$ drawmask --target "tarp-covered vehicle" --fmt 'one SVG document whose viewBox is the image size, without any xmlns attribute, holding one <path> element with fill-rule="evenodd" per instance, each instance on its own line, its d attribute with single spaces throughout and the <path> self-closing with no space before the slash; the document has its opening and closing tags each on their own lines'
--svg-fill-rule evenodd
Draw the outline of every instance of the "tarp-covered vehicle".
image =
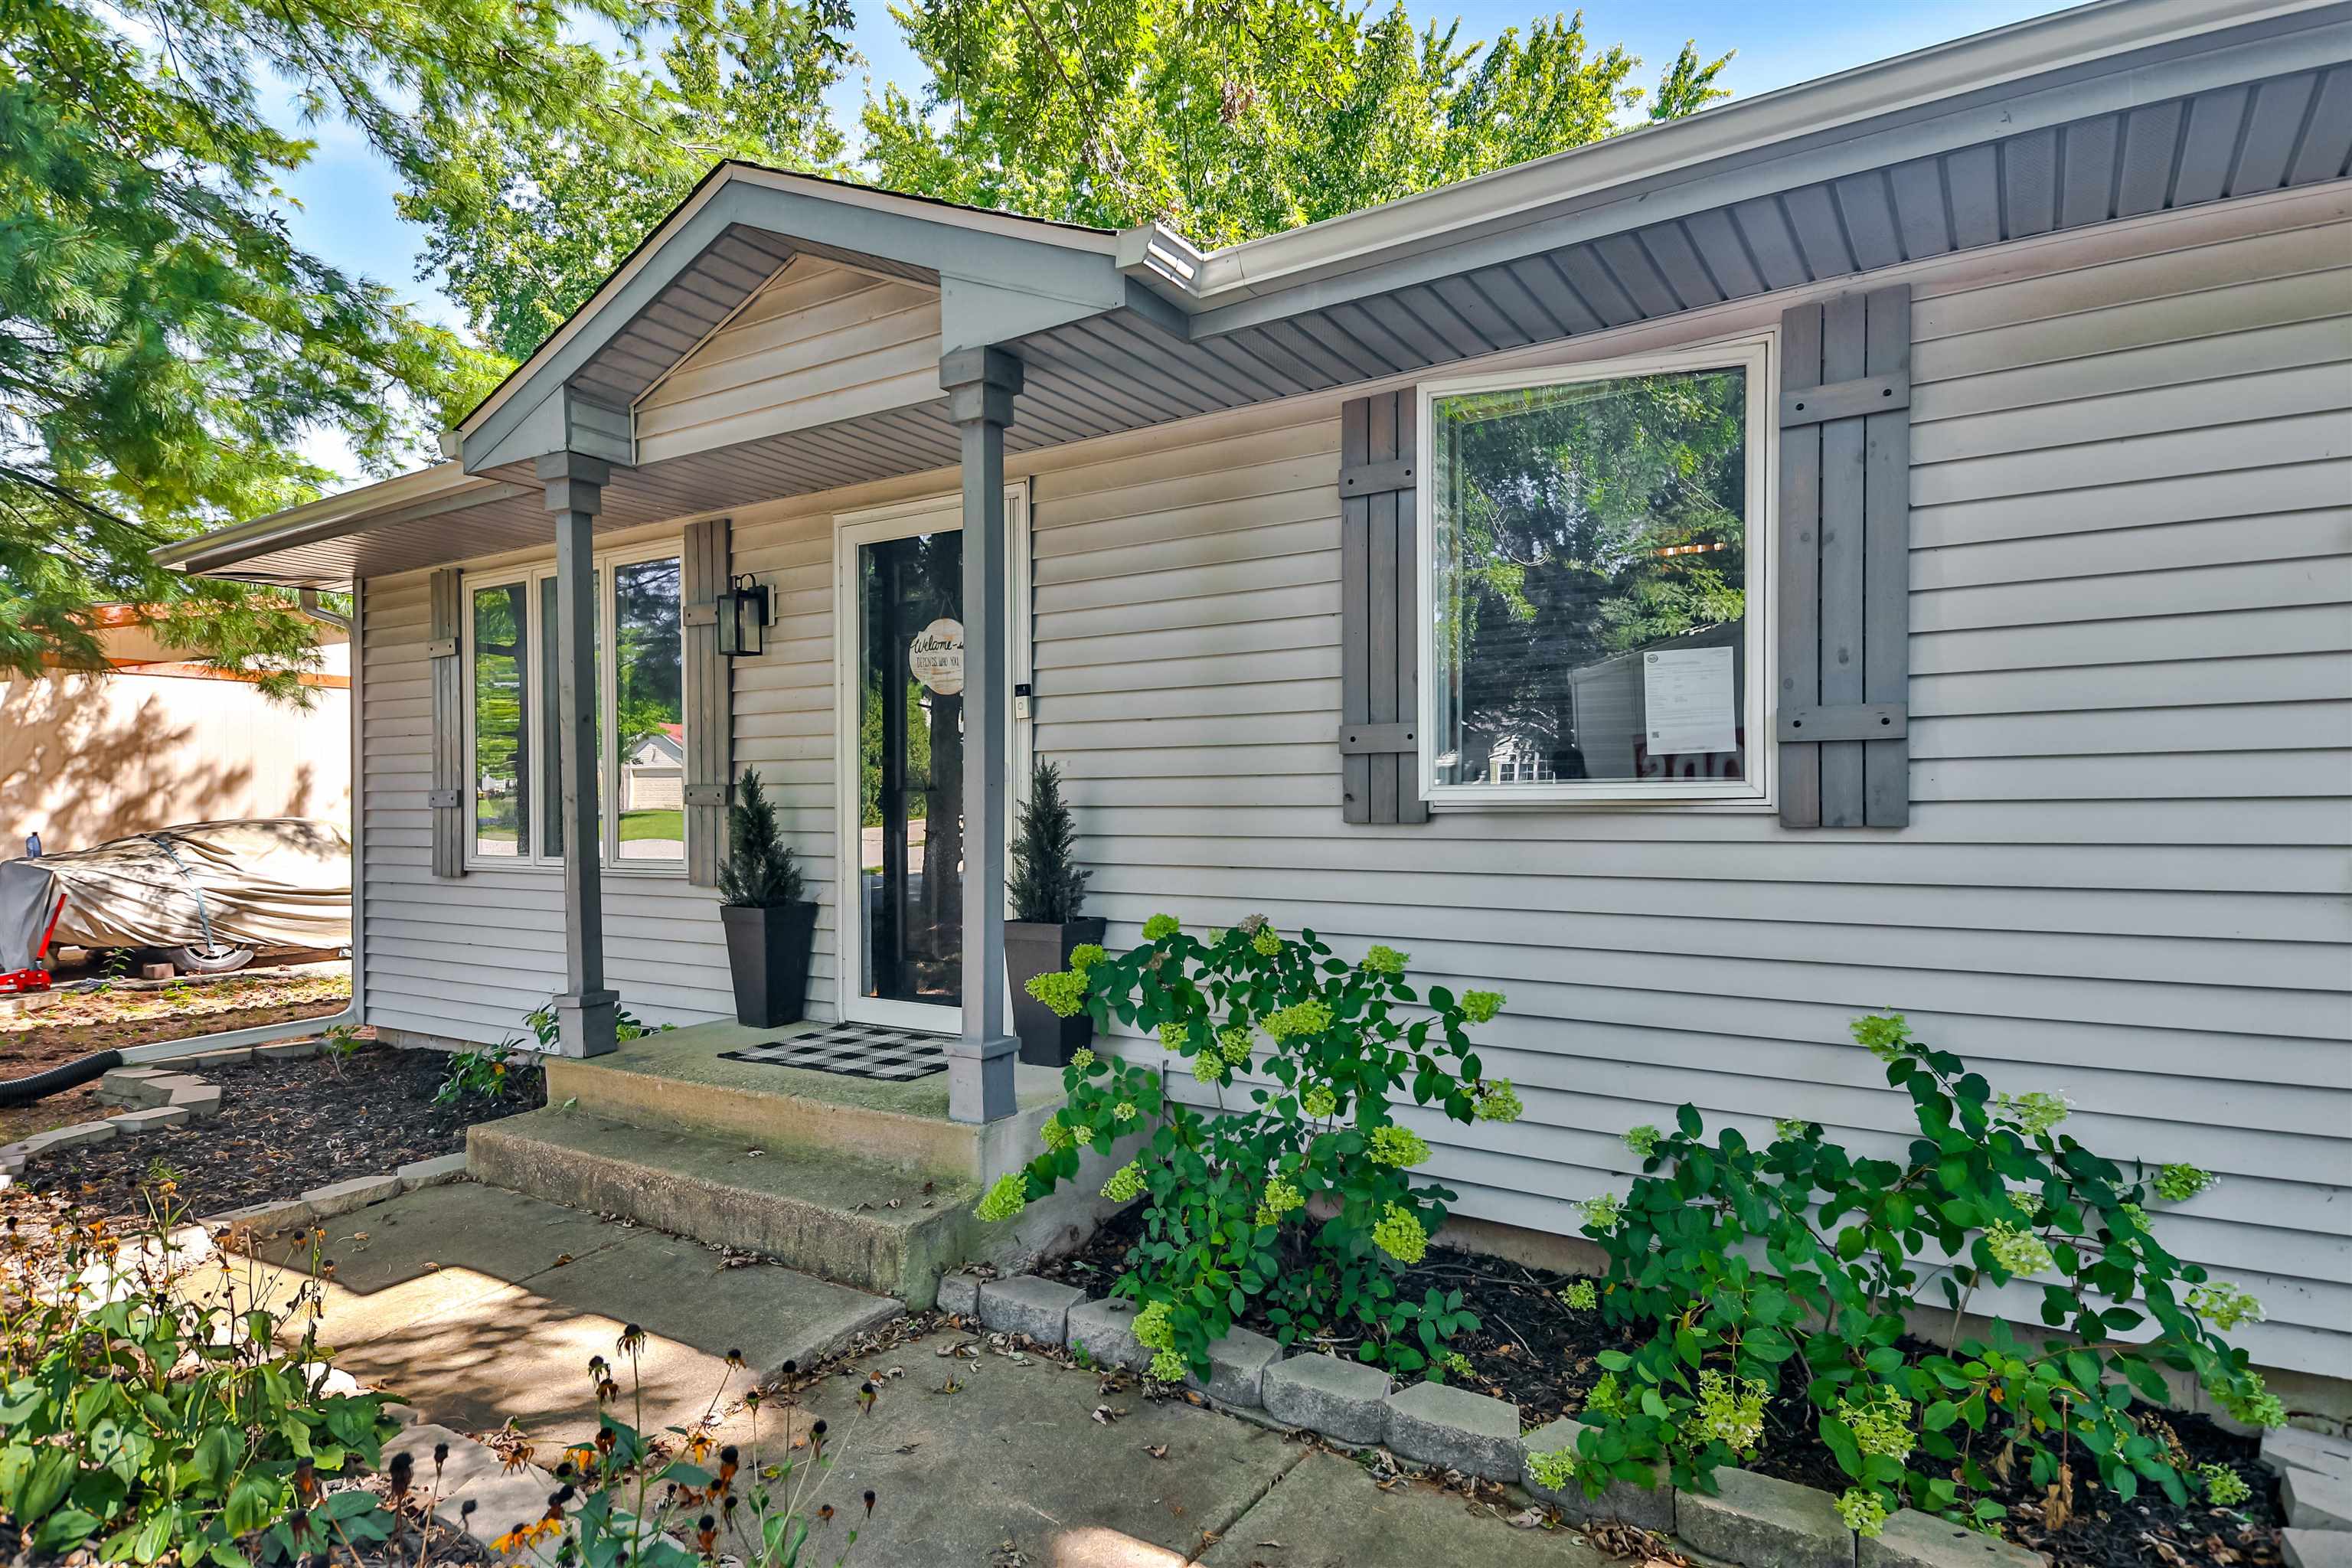
<svg viewBox="0 0 2352 1568">
<path fill-rule="evenodd" d="M 342 947 L 350 942 L 351 845 L 344 829 L 330 822 L 285 818 L 192 824 L 121 839 L 88 849 L 0 862 L 0 976 L 26 975 L 58 947 L 152 949 L 184 971 L 216 973 L 239 968 L 259 952 Z"/>
</svg>

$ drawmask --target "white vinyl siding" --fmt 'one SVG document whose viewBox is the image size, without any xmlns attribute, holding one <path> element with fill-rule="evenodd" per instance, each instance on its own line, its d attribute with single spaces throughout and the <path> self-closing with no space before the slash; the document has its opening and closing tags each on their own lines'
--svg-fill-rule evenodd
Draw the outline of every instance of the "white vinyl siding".
<svg viewBox="0 0 2352 1568">
<path fill-rule="evenodd" d="M 2111 1156 L 2198 1162 L 2224 1173 L 2221 1186 L 2158 1221 L 2168 1243 L 2248 1284 L 2272 1318 L 2238 1334 L 2267 1363 L 2352 1376 L 2352 910 L 2344 899 L 2352 825 L 2352 234 L 2342 194 L 2297 206 L 2299 227 L 2247 237 L 2253 216 L 2183 218 L 2017 257 L 1914 268 L 1912 826 L 1903 831 L 1788 832 L 1769 815 L 1592 810 L 1444 815 L 1424 826 L 1344 826 L 1334 742 L 1339 690 L 1338 423 L 1328 405 L 1222 417 L 1040 475 L 1035 484 L 1036 747 L 1066 770 L 1097 911 L 1123 944 L 1160 909 L 1207 927 L 1260 910 L 1287 931 L 1309 925 L 1350 956 L 1378 940 L 1411 950 L 1417 978 L 1507 992 L 1507 1013 L 1479 1033 L 1486 1071 L 1516 1079 L 1528 1115 L 1508 1128 L 1415 1118 L 1466 1215 L 1572 1233 L 1574 1199 L 1623 1187 L 1638 1166 L 1617 1135 L 1692 1100 L 1710 1122 L 1769 1137 L 1770 1117 L 1804 1114 L 1875 1152 L 1898 1153 L 1906 1104 L 1845 1031 L 1854 1014 L 1892 1005 L 2007 1088 L 2065 1090 L 2081 1108 L 2068 1130 Z M 1734 334 L 1778 313 L 1782 297 L 1591 340 L 1592 355 Z"/>
<path fill-rule="evenodd" d="M 1416 977 L 1503 989 L 1511 1006 L 1480 1035 L 1488 1072 L 1516 1079 L 1528 1115 L 1508 1127 L 1416 1121 L 1466 1215 L 1572 1233 L 1575 1199 L 1624 1185 L 1636 1167 L 1618 1134 L 1691 1100 L 1716 1127 L 1803 1113 L 1859 1145 L 1895 1152 L 1904 1106 L 1846 1031 L 1854 1014 L 1892 1005 L 2007 1089 L 2065 1090 L 2080 1107 L 2069 1129 L 2103 1153 L 2210 1165 L 2222 1184 L 2158 1220 L 2168 1243 L 2253 1289 L 2272 1320 L 2239 1331 L 2260 1363 L 2352 1377 L 2352 202 L 2338 186 L 2042 238 L 1915 267 L 1910 827 L 1792 833 L 1753 808 L 1454 813 L 1418 826 L 1346 826 L 1339 804 L 1339 396 L 1307 398 L 1045 453 L 1010 465 L 1033 478 L 1036 755 L 1063 764 L 1113 943 L 1162 908 L 1202 927 L 1260 910 L 1287 931 L 1311 925 L 1351 956 L 1376 940 L 1412 952 Z M 368 1015 L 373 1022 L 473 1039 L 497 1038 L 561 981 L 559 881 L 541 873 L 429 878 L 425 575 L 368 584 L 365 707 Z M 766 655 L 734 662 L 735 757 L 770 780 L 824 910 L 812 986 L 814 1016 L 831 1016 L 835 990 L 833 513 L 951 489 L 942 472 L 735 513 L 734 561 L 779 594 Z M 656 1021 L 727 1016 L 727 969 L 709 890 L 635 880 L 605 887 L 607 963 L 625 1005 Z M 1791 301 L 1780 294 L 1491 361 L 1499 367 L 1636 353 L 1755 332 Z"/>
<path fill-rule="evenodd" d="M 885 279 L 806 256 L 799 257 L 641 398 L 635 412 L 639 461 L 646 463 L 934 400 L 940 395 L 940 308 L 936 287 Z"/>
</svg>

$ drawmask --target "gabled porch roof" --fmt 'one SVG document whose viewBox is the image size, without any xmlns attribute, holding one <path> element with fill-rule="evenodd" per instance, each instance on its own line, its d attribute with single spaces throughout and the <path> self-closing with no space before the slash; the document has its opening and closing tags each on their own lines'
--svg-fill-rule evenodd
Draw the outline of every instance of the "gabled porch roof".
<svg viewBox="0 0 2352 1568">
<path fill-rule="evenodd" d="M 748 437 L 701 449 L 672 440 L 655 457 L 638 429 L 644 400 L 798 258 L 811 258 L 929 292 L 939 325 L 917 356 L 995 347 L 1021 361 L 1026 383 L 1004 445 L 1014 453 L 1426 368 L 1969 247 L 2344 177 L 2352 160 L 2352 5 L 2341 0 L 2105 0 L 1720 108 L 1286 234 L 1204 254 L 1159 225 L 1120 234 L 989 212 L 730 162 L 716 168 L 601 290 L 461 426 L 451 462 L 174 546 L 163 558 L 187 570 L 317 587 L 545 542 L 550 524 L 530 459 L 552 449 L 576 450 L 614 464 L 598 528 L 611 530 L 955 465 L 958 437 L 937 379 L 911 374 L 780 407 Z"/>
</svg>

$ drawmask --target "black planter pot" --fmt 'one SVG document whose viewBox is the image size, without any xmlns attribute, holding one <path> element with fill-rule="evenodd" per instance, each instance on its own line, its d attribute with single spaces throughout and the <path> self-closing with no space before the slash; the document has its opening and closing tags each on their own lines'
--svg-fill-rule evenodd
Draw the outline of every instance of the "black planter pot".
<svg viewBox="0 0 2352 1568">
<path fill-rule="evenodd" d="M 1067 968 L 1070 953 L 1079 945 L 1100 942 L 1108 926 L 1104 919 L 1086 918 L 1061 923 L 1007 921 L 1003 929 L 1008 975 L 1012 984 L 1014 1026 L 1021 1044 L 1020 1059 L 1024 1063 L 1056 1068 L 1066 1066 L 1076 1051 L 1092 1041 L 1093 1019 L 1084 1012 L 1065 1019 L 1026 993 L 1026 982 L 1037 975 Z"/>
<path fill-rule="evenodd" d="M 748 1027 L 769 1027 L 800 1021 L 803 1017 L 817 907 L 814 902 L 800 902 L 767 908 L 721 906 L 720 912 L 728 947 L 739 1023 Z"/>
</svg>

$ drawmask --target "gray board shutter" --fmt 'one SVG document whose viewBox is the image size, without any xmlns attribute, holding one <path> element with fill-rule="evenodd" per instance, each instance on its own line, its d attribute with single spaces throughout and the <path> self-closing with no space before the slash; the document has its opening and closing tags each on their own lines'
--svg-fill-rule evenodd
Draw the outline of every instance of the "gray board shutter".
<svg viewBox="0 0 2352 1568">
<path fill-rule="evenodd" d="M 1416 389 L 1405 387 L 1345 402 L 1340 417 L 1342 711 L 1339 741 L 1345 821 L 1351 824 L 1418 824 L 1429 820 L 1418 778 L 1417 500 Z"/>
<path fill-rule="evenodd" d="M 724 847 L 727 807 L 731 789 L 731 674 L 730 659 L 719 651 L 716 598 L 729 587 L 731 567 L 730 519 L 717 519 L 690 524 L 684 530 L 682 574 L 685 742 L 684 795 L 688 883 L 698 886 L 715 886 Z"/>
<path fill-rule="evenodd" d="M 465 873 L 466 804 L 466 719 L 461 636 L 464 620 L 462 574 L 456 567 L 436 570 L 430 577 L 430 623 L 427 650 L 431 673 L 432 764 L 428 796 L 433 874 L 437 878 L 457 878 Z"/>
</svg>

